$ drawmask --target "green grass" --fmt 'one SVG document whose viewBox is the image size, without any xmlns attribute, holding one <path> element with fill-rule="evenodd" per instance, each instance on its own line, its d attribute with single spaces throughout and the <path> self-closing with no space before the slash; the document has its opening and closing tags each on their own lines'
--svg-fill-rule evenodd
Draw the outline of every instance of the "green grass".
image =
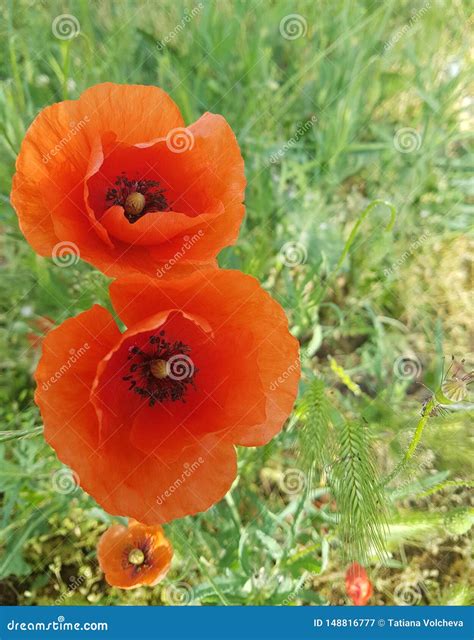
<svg viewBox="0 0 474 640">
<path fill-rule="evenodd" d="M 0 437 L 0 601 L 7 603 L 136 604 L 174 602 L 269 604 L 343 603 L 343 572 L 352 547 L 346 536 L 351 513 L 364 513 L 362 502 L 339 499 L 346 510 L 340 519 L 331 486 L 332 463 L 336 465 L 340 485 L 343 460 L 337 457 L 338 430 L 366 421 L 375 465 L 373 482 L 390 474 L 407 450 L 425 398 L 438 385 L 442 355 L 469 358 L 470 274 L 473 250 L 468 227 L 473 212 L 468 110 L 469 52 L 469 2 L 332 1 L 312 2 L 186 2 L 35 2 L 2 0 L 0 83 L 1 216 Z M 255 275 L 284 306 L 303 352 L 302 394 L 318 375 L 327 395 L 336 448 L 326 451 L 327 467 L 311 469 L 308 491 L 288 491 L 285 472 L 304 466 L 298 451 L 305 422 L 304 402 L 278 437 L 263 449 L 239 449 L 239 477 L 227 498 L 205 513 L 167 526 L 177 554 L 167 580 L 156 588 L 122 592 L 106 587 L 96 563 L 95 543 L 111 519 L 83 492 L 60 493 L 51 478 L 61 465 L 40 434 L 41 420 L 33 402 L 32 374 L 39 354 L 28 338 L 44 315 L 58 322 L 98 302 L 107 305 L 107 280 L 84 262 L 65 270 L 34 254 L 22 236 L 8 198 L 15 159 L 27 127 L 43 106 L 79 95 L 86 87 L 105 81 L 159 85 L 172 95 L 189 123 L 206 111 L 223 114 L 235 131 L 244 155 L 248 182 L 246 217 L 237 246 L 222 251 L 219 264 Z M 382 560 L 372 553 L 370 534 L 365 549 L 372 577 L 382 584 L 371 603 L 391 605 L 409 570 L 420 583 L 420 603 L 463 602 L 470 598 L 462 573 L 471 518 L 466 488 L 453 486 L 420 497 L 420 493 L 448 480 L 468 483 L 471 471 L 468 424 L 473 415 L 468 406 L 428 420 L 421 442 L 409 464 L 385 491 L 387 556 Z M 395 227 L 388 232 L 389 209 L 379 205 L 364 219 L 342 265 L 335 271 L 347 240 L 362 211 L 376 198 L 391 202 L 398 212 Z M 81 24 L 78 37 L 59 41 L 51 31 L 55 16 L 72 13 Z M 281 20 L 297 11 L 306 34 L 292 41 L 281 36 Z M 282 262 L 282 246 L 294 242 L 303 259 L 292 268 Z M 399 374 L 407 357 L 420 369 L 417 380 Z M 434 563 L 441 567 L 437 578 L 426 582 L 423 571 Z M 427 552 L 429 541 L 443 546 L 437 560 Z M 187 9 L 190 18 L 177 33 Z M 401 149 L 407 140 L 414 150 Z"/>
</svg>

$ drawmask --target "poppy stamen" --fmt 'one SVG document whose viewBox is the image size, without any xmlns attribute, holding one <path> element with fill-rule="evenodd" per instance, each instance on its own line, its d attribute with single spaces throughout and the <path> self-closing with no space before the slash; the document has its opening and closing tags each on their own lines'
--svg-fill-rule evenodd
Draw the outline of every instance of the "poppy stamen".
<svg viewBox="0 0 474 640">
<path fill-rule="evenodd" d="M 165 194 L 166 189 L 160 189 L 160 182 L 153 180 L 131 180 L 123 174 L 117 177 L 114 183 L 115 187 L 109 188 L 106 195 L 106 202 L 112 205 L 118 205 L 124 207 L 124 214 L 129 223 L 133 224 L 148 213 L 170 211 L 170 207 Z"/>
<path fill-rule="evenodd" d="M 181 341 L 169 342 L 165 337 L 165 331 L 161 330 L 159 334 L 150 336 L 148 340 L 148 346 L 140 348 L 136 345 L 130 346 L 128 360 L 132 361 L 129 368 L 129 373 L 121 378 L 129 384 L 128 390 L 138 394 L 148 399 L 149 406 L 153 407 L 157 402 L 161 403 L 170 400 L 174 402 L 178 400 L 184 402 L 189 386 L 195 387 L 194 377 L 197 372 L 193 365 L 189 355 L 191 351 L 190 347 Z M 178 368 L 180 364 L 185 366 L 184 372 Z M 174 376 L 173 369 L 178 369 L 178 374 Z"/>
</svg>

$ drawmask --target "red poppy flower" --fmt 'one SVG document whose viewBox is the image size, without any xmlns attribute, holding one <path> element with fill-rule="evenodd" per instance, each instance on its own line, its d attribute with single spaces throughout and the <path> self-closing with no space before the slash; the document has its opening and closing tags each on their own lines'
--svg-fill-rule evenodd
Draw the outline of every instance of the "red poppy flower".
<svg viewBox="0 0 474 640">
<path fill-rule="evenodd" d="M 117 524 L 110 527 L 100 538 L 97 549 L 99 564 L 109 585 L 125 589 L 130 589 L 144 585 L 154 586 L 165 577 L 169 569 L 173 555 L 172 547 L 169 541 L 165 536 L 161 526 L 147 526 L 135 521 L 131 520 L 127 527 Z"/>
<path fill-rule="evenodd" d="M 78 474 L 81 486 L 110 513 L 132 517 L 147 524 L 160 523 L 205 510 L 224 496 L 236 476 L 236 457 L 234 445 L 257 446 L 267 443 L 281 428 L 294 405 L 299 377 L 298 341 L 289 333 L 285 312 L 252 278 L 237 271 L 211 269 L 180 278 L 159 279 L 138 275 L 116 280 L 111 286 L 111 299 L 120 318 L 129 328 L 122 334 L 108 310 L 97 305 L 53 330 L 43 342 L 43 354 L 36 372 L 37 387 L 36 400 L 43 416 L 46 440 L 54 447 L 60 459 Z"/>
<path fill-rule="evenodd" d="M 11 198 L 19 218 L 20 227 L 29 243 L 42 256 L 62 256 L 65 250 L 72 251 L 112 277 L 137 271 L 156 275 L 178 264 L 182 267 L 214 263 L 215 256 L 222 248 L 235 242 L 244 213 L 243 199 L 245 182 L 243 162 L 235 136 L 223 116 L 207 113 L 186 128 L 178 108 L 167 94 L 158 87 L 104 83 L 86 90 L 78 100 L 61 102 L 46 108 L 36 118 L 27 132 L 18 157 Z"/>
<path fill-rule="evenodd" d="M 373 592 L 371 583 L 364 568 L 359 563 L 352 563 L 347 570 L 345 580 L 346 592 L 355 605 L 361 606 L 366 605 L 368 601 L 371 597 Z"/>
</svg>

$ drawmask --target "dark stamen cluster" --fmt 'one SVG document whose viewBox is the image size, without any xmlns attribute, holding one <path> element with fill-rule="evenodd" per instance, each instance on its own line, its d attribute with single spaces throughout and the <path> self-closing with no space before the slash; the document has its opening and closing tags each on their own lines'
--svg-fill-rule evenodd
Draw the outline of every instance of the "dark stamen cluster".
<svg viewBox="0 0 474 640">
<path fill-rule="evenodd" d="M 148 339 L 149 345 L 146 351 L 136 346 L 130 347 L 128 358 L 131 362 L 128 374 L 122 380 L 129 382 L 129 389 L 148 399 L 149 406 L 153 407 L 157 401 L 161 403 L 168 400 L 186 402 L 184 397 L 189 385 L 194 386 L 194 376 L 197 370 L 193 369 L 188 377 L 178 379 L 168 376 L 157 378 L 152 371 L 153 364 L 159 361 L 167 361 L 174 356 L 187 356 L 191 350 L 189 346 L 180 341 L 168 342 L 165 337 L 165 332 L 163 329 L 158 335 L 152 336 Z"/>
<path fill-rule="evenodd" d="M 139 193 L 143 195 L 145 199 L 145 204 L 142 210 L 138 212 L 124 211 L 124 215 L 131 224 L 135 223 L 147 213 L 169 211 L 170 209 L 168 202 L 164 194 L 166 189 L 159 189 L 160 182 L 153 180 L 130 180 L 124 173 L 120 176 L 118 176 L 114 183 L 115 187 L 109 188 L 106 195 L 106 201 L 110 206 L 117 205 L 124 207 L 128 196 L 133 193 Z"/>
</svg>

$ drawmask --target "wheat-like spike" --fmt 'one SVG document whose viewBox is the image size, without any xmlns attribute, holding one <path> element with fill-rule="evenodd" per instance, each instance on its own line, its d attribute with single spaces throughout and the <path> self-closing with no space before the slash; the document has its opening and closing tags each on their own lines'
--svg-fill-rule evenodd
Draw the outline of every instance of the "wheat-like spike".
<svg viewBox="0 0 474 640">
<path fill-rule="evenodd" d="M 315 470 L 321 470 L 327 465 L 331 458 L 332 440 L 330 413 L 330 404 L 326 397 L 324 381 L 315 377 L 304 395 L 300 406 L 302 425 L 299 431 L 300 455 L 302 470 L 306 473 L 308 481 L 306 485 L 308 489 L 312 487 Z"/>
<path fill-rule="evenodd" d="M 366 564 L 372 550 L 382 556 L 385 555 L 384 531 L 386 527 L 386 512 L 383 493 L 373 460 L 365 423 L 345 421 L 338 432 L 338 455 L 330 473 L 330 483 L 338 507 L 339 517 L 339 532 L 345 555 L 349 559 Z"/>
</svg>

